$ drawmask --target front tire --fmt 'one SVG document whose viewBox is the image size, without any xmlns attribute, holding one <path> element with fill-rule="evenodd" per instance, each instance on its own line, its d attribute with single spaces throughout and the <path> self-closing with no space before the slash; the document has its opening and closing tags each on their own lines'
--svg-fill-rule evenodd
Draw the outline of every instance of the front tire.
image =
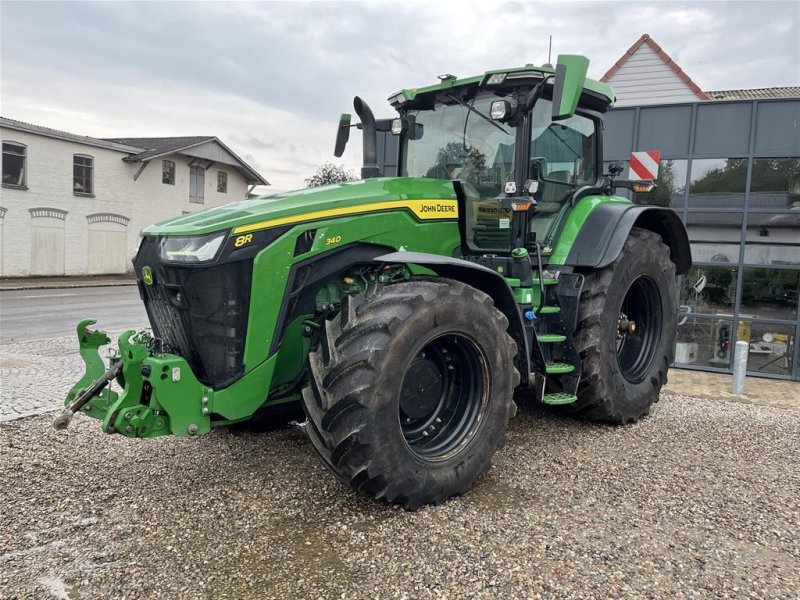
<svg viewBox="0 0 800 600">
<path fill-rule="evenodd" d="M 489 470 L 493 454 L 504 443 L 506 423 L 517 411 L 511 395 L 520 378 L 513 364 L 517 346 L 507 333 L 507 318 L 495 308 L 490 297 L 463 283 L 447 279 L 427 278 L 372 288 L 363 294 L 344 298 L 340 315 L 327 322 L 320 347 L 310 354 L 311 384 L 303 392 L 303 405 L 308 417 L 307 434 L 326 465 L 343 481 L 361 493 L 399 504 L 410 510 L 466 492 L 477 478 Z"/>
<path fill-rule="evenodd" d="M 669 249 L 658 234 L 644 229 L 633 228 L 619 256 L 610 266 L 587 273 L 580 301 L 578 327 L 575 340 L 583 366 L 577 401 L 565 408 L 571 413 L 585 419 L 620 424 L 632 422 L 647 414 L 658 398 L 661 387 L 666 383 L 668 369 L 673 359 L 677 322 L 675 266 L 670 259 Z M 630 323 L 634 323 L 634 330 L 630 332 Z"/>
</svg>

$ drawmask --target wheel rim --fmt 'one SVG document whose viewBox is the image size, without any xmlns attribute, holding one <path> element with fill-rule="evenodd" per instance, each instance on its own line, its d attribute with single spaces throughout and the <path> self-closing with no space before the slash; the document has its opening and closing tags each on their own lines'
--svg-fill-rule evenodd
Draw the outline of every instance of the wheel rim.
<svg viewBox="0 0 800 600">
<path fill-rule="evenodd" d="M 661 297 L 657 284 L 650 277 L 642 276 L 633 281 L 626 294 L 621 306 L 617 326 L 616 352 L 618 364 L 625 379 L 633 383 L 639 383 L 644 380 L 646 374 L 654 359 L 661 337 L 661 326 L 662 318 Z M 631 331 L 629 323 L 635 324 L 635 329 Z M 624 329 L 622 323 L 628 324 Z"/>
<path fill-rule="evenodd" d="M 399 419 L 404 438 L 408 446 L 415 455 L 427 461 L 444 460 L 456 454 L 470 442 L 480 425 L 484 408 L 488 402 L 488 375 L 486 358 L 475 342 L 462 334 L 446 333 L 429 340 L 407 365 L 402 378 L 399 406 Z"/>
</svg>

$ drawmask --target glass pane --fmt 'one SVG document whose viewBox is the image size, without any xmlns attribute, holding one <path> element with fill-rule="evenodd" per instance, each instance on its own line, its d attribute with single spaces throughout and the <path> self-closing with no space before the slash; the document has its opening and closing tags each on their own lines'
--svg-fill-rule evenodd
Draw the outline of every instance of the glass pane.
<svg viewBox="0 0 800 600">
<path fill-rule="evenodd" d="M 749 204 L 750 209 L 791 209 L 795 207 L 800 207 L 800 158 L 786 158 L 782 159 L 754 159 L 751 181 L 751 192 Z"/>
<path fill-rule="evenodd" d="M 12 185 L 23 185 L 24 179 L 24 157 L 16 155 L 11 155 L 4 152 L 2 163 L 2 183 Z"/>
<path fill-rule="evenodd" d="M 87 194 L 92 193 L 91 180 L 91 167 L 75 165 L 73 169 L 73 191 Z"/>
<path fill-rule="evenodd" d="M 694 266 L 682 277 L 681 305 L 687 307 L 691 313 L 713 314 L 732 317 L 736 291 L 737 275 L 738 269 L 734 266 Z"/>
<path fill-rule="evenodd" d="M 190 201 L 195 201 L 197 194 L 197 167 L 190 167 Z"/>
<path fill-rule="evenodd" d="M 733 326 L 732 321 L 725 319 L 703 319 L 683 316 L 679 318 L 677 332 L 675 363 L 680 364 L 728 368 L 732 359 L 733 349 Z"/>
<path fill-rule="evenodd" d="M 424 110 L 414 113 L 417 127 L 421 134 L 412 140 L 407 140 L 405 172 L 408 176 L 433 178 L 449 180 L 461 179 L 474 186 L 481 196 L 495 198 L 502 190 L 505 182 L 513 179 L 513 163 L 515 139 L 514 128 L 507 124 L 495 126 L 460 104 L 448 100 L 448 104 L 437 103 L 432 110 Z M 497 99 L 493 94 L 479 94 L 471 104 L 474 109 L 485 115 L 489 115 L 491 102 Z"/>
<path fill-rule="evenodd" d="M 800 265 L 800 211 L 790 213 L 781 214 L 771 213 L 748 213 L 745 254 L 745 263 L 768 265 Z"/>
<path fill-rule="evenodd" d="M 732 208 L 743 207 L 747 170 L 747 159 L 696 159 L 692 161 L 691 172 L 689 206 L 700 208 Z"/>
<path fill-rule="evenodd" d="M 540 101 L 534 106 L 530 153 L 531 160 L 542 159 L 543 168 L 541 173 L 545 179 L 557 181 L 556 188 L 561 183 L 562 190 L 554 194 L 560 196 L 565 194 L 566 185 L 578 185 L 593 184 L 597 179 L 597 172 L 595 144 L 595 124 L 593 120 L 577 114 L 567 119 L 555 122 L 551 120 L 552 106 L 550 101 Z"/>
<path fill-rule="evenodd" d="M 747 322 L 743 321 L 739 328 L 740 338 L 749 342 L 749 349 L 747 369 L 756 372 L 789 375 L 794 342 L 794 326 Z"/>
<path fill-rule="evenodd" d="M 797 315 L 798 297 L 798 288 L 800 288 L 800 270 L 790 269 L 744 268 L 742 296 L 740 310 L 741 316 L 745 317 L 795 320 Z"/>
<path fill-rule="evenodd" d="M 635 201 L 638 202 L 663 206 L 681 207 L 685 205 L 685 190 L 688 160 L 673 160 L 660 160 L 658 175 L 656 181 L 657 187 L 654 192 L 646 194 L 635 194 Z"/>
<path fill-rule="evenodd" d="M 691 245 L 693 262 L 738 263 L 741 240 L 742 213 L 706 212 L 689 212 L 686 218 L 687 231 Z"/>
<path fill-rule="evenodd" d="M 9 143 L 2 143 L 2 149 L 4 154 L 12 154 L 22 156 L 24 156 L 25 152 L 25 147 L 17 144 Z"/>
</svg>

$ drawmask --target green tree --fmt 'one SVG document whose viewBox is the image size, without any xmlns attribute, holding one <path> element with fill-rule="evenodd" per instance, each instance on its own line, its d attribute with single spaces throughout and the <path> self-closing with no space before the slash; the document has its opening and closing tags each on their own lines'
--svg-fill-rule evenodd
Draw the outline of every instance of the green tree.
<svg viewBox="0 0 800 600">
<path fill-rule="evenodd" d="M 352 170 L 346 170 L 343 165 L 336 165 L 331 162 L 324 162 L 313 175 L 305 180 L 307 187 L 317 187 L 332 184 L 355 180 L 356 178 Z"/>
<path fill-rule="evenodd" d="M 459 178 L 475 185 L 480 183 L 482 171 L 486 168 L 487 157 L 474 146 L 465 146 L 460 142 L 451 142 L 439 149 L 435 163 L 426 173 L 426 177 L 444 179 L 453 179 L 454 175 Z"/>
<path fill-rule="evenodd" d="M 655 182 L 657 187 L 653 192 L 635 194 L 635 201 L 665 207 L 671 206 L 673 194 L 684 191 L 676 186 L 673 160 L 665 160 L 660 162 L 657 178 Z"/>
</svg>

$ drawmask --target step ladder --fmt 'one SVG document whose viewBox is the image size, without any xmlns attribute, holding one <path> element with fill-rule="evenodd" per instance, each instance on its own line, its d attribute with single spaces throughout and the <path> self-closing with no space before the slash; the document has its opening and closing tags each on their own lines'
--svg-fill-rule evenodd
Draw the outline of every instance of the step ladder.
<svg viewBox="0 0 800 600">
<path fill-rule="evenodd" d="M 555 405 L 573 404 L 577 399 L 577 390 L 581 375 L 581 361 L 570 329 L 561 314 L 561 308 L 557 291 L 557 286 L 559 282 L 557 274 L 551 274 L 542 267 L 541 255 L 537 244 L 537 264 L 539 268 L 535 273 L 532 283 L 533 287 L 537 287 L 544 292 L 540 301 L 540 307 L 534 307 L 533 329 L 535 336 L 534 342 L 539 345 L 541 360 L 537 357 L 533 366 L 538 373 L 544 377 L 543 393 L 541 400 L 544 404 Z M 548 387 L 557 391 L 547 392 Z"/>
</svg>

